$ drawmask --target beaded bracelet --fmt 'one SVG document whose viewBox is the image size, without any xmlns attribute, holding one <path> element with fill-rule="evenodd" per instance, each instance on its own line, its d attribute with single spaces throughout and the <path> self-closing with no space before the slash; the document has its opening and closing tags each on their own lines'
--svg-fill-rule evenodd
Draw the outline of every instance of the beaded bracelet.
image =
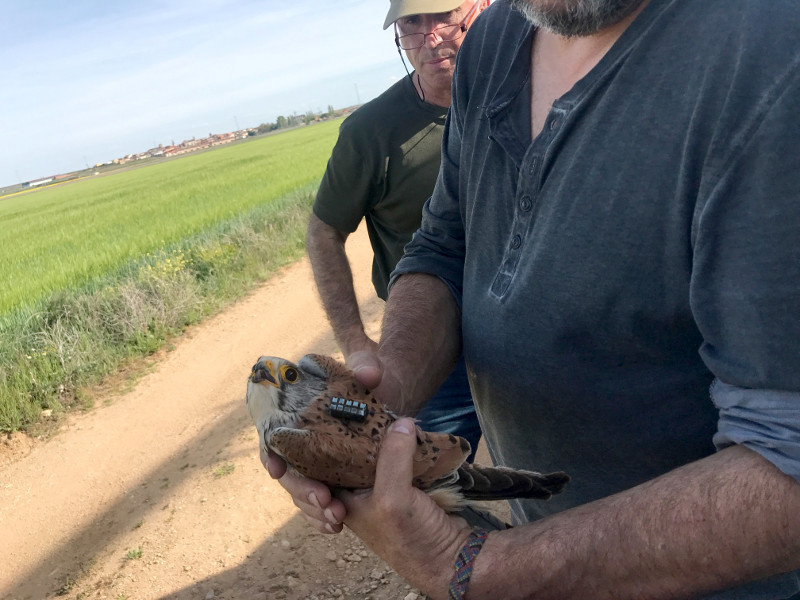
<svg viewBox="0 0 800 600">
<path fill-rule="evenodd" d="M 455 572 L 449 586 L 449 600 L 463 600 L 473 571 L 473 562 L 480 551 L 488 535 L 488 531 L 479 528 L 475 528 L 459 552 L 455 564 Z"/>
</svg>

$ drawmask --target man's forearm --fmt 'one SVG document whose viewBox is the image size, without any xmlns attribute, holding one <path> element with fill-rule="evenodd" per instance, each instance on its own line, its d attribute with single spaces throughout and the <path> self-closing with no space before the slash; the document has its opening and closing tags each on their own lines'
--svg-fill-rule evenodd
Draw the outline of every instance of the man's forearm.
<svg viewBox="0 0 800 600">
<path fill-rule="evenodd" d="M 487 598 L 534 598 L 538 600 L 583 598 L 623 600 L 628 599 L 649 600 L 687 598 L 800 568 L 800 485 L 757 454 L 738 445 L 671 472 L 635 488 L 516 529 L 491 534 L 477 559 L 467 598 L 471 600 Z"/>
<path fill-rule="evenodd" d="M 306 245 L 319 295 L 335 336 L 345 356 L 363 348 L 368 341 L 362 321 L 354 288 L 351 267 L 345 251 L 347 234 L 329 226 L 312 214 L 306 240 Z"/>
<path fill-rule="evenodd" d="M 461 351 L 461 328 L 460 311 L 448 287 L 435 276 L 414 273 L 401 276 L 391 288 L 383 320 L 379 354 L 383 363 L 392 369 L 392 375 L 402 382 L 400 404 L 397 409 L 405 414 L 415 414 L 434 393 L 454 368 Z"/>
</svg>

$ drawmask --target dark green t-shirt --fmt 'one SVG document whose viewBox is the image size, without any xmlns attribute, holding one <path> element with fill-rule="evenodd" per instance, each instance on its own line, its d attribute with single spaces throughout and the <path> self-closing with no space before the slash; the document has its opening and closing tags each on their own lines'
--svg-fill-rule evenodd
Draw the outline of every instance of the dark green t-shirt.
<svg viewBox="0 0 800 600">
<path fill-rule="evenodd" d="M 447 108 L 426 103 L 419 99 L 410 78 L 405 77 L 376 98 L 359 108 L 341 124 L 338 140 L 330 158 L 313 207 L 316 217 L 332 227 L 351 234 L 365 217 L 374 254 L 372 280 L 379 297 L 386 299 L 389 276 L 402 255 L 404 246 L 419 227 L 423 205 L 432 193 L 440 165 L 441 142 Z"/>
</svg>

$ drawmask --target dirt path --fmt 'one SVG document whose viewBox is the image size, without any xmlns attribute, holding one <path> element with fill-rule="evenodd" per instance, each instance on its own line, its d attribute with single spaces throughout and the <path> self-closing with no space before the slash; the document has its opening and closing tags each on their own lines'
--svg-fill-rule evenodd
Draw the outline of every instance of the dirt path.
<svg viewBox="0 0 800 600">
<path fill-rule="evenodd" d="M 300 599 L 357 598 L 414 600 L 416 593 L 348 533 L 336 536 L 317 535 L 306 525 L 281 488 L 269 478 L 259 462 L 255 429 L 251 426 L 244 404 L 245 379 L 255 359 L 264 353 L 296 358 L 307 352 L 335 353 L 336 348 L 314 290 L 308 263 L 304 260 L 290 267 L 235 306 L 188 333 L 133 389 L 85 415 L 71 416 L 60 432 L 47 442 L 27 444 L 21 439 L 5 440 L 5 457 L 13 448 L 18 454 L 0 466 L 0 599 L 39 599 L 60 595 L 67 598 L 154 599 Z M 358 274 L 357 291 L 372 332 L 376 331 L 383 306 L 373 296 L 368 276 L 371 255 L 365 231 L 356 233 L 347 247 Z"/>
</svg>

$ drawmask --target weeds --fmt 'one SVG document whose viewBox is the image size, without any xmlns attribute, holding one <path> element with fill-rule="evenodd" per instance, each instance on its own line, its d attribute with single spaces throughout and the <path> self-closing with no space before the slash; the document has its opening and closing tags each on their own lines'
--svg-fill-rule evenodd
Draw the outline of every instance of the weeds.
<svg viewBox="0 0 800 600">
<path fill-rule="evenodd" d="M 214 470 L 213 474 L 214 478 L 218 479 L 229 475 L 233 473 L 235 469 L 235 465 L 230 463 L 225 464 L 220 466 Z"/>
<path fill-rule="evenodd" d="M 64 596 L 69 594 L 75 585 L 76 581 L 70 577 L 66 575 L 64 584 L 56 590 L 56 596 Z"/>
<path fill-rule="evenodd" d="M 137 547 L 138 548 L 128 550 L 126 554 L 126 559 L 131 560 L 136 560 L 141 559 L 143 552 L 141 546 Z"/>
</svg>

